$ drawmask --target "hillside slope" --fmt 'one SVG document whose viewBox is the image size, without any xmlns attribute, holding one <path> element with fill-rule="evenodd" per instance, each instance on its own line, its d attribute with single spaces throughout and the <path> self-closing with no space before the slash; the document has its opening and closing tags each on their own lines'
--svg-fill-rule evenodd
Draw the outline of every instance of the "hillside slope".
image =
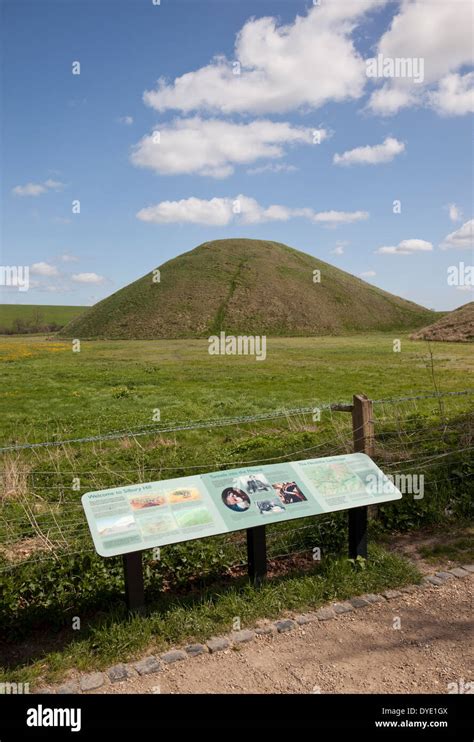
<svg viewBox="0 0 474 742">
<path fill-rule="evenodd" d="M 469 342 L 474 340 L 474 302 L 471 302 L 450 312 L 434 323 L 412 334 L 410 339 L 419 340 L 441 341 L 454 342 Z"/>
<path fill-rule="evenodd" d="M 227 334 L 308 335 L 339 334 L 356 331 L 414 328 L 433 320 L 435 314 L 420 306 L 392 295 L 309 255 L 279 243 L 246 239 L 228 239 L 208 242 L 163 264 L 159 283 L 153 282 L 153 273 L 148 274 L 95 305 L 64 328 L 60 334 L 65 337 L 133 339 L 203 337 L 224 330 Z M 312 276 L 315 270 L 321 271 L 321 283 L 315 283 Z"/>
</svg>

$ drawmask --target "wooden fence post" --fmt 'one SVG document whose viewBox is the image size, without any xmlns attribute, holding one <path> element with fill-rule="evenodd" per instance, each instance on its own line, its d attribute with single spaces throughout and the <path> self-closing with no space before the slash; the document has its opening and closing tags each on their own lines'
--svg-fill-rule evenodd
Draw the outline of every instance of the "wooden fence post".
<svg viewBox="0 0 474 742">
<path fill-rule="evenodd" d="M 354 452 L 364 453 L 372 457 L 374 453 L 374 438 L 373 407 L 372 402 L 364 395 L 354 395 L 352 413 Z M 360 556 L 367 559 L 367 532 L 368 506 L 349 509 L 349 557 L 354 559 Z"/>
<path fill-rule="evenodd" d="M 364 395 L 354 395 L 352 412 L 353 432 L 354 452 L 362 452 L 372 457 L 374 454 L 374 434 L 373 411 L 373 402 Z"/>
</svg>

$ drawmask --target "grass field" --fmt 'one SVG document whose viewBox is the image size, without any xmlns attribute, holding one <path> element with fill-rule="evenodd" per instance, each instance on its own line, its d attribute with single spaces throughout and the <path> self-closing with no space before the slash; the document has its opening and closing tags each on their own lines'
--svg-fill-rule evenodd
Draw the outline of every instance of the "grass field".
<svg viewBox="0 0 474 742">
<path fill-rule="evenodd" d="M 18 331 L 18 328 L 39 327 L 43 325 L 49 326 L 54 325 L 59 329 L 85 311 L 88 307 L 80 306 L 29 305 L 0 304 L 0 334 L 14 330 Z"/>
<path fill-rule="evenodd" d="M 0 504 L 0 624 L 6 636 L 5 653 L 0 660 L 9 679 L 59 675 L 69 667 L 100 667 L 106 662 L 130 657 L 152 640 L 160 646 L 206 636 L 248 606 L 249 618 L 275 614 L 287 607 L 319 604 L 325 595 L 341 596 L 360 587 L 360 575 L 349 576 L 342 592 L 334 591 L 334 579 L 347 573 L 339 554 L 344 553 L 347 533 L 345 513 L 268 526 L 268 553 L 278 580 L 260 594 L 244 586 L 241 566 L 245 559 L 245 539 L 239 534 L 164 547 L 158 563 L 148 551 L 144 557 L 146 590 L 150 613 L 136 622 L 137 638 L 129 644 L 130 624 L 122 603 L 123 576 L 120 558 L 102 559 L 95 554 L 80 503 L 80 495 L 90 490 L 186 475 L 254 462 L 328 455 L 352 450 L 351 415 L 324 410 L 317 422 L 307 413 L 261 422 L 243 422 L 230 426 L 132 436 L 127 433 L 141 426 L 165 427 L 172 422 L 245 416 L 298 407 L 315 408 L 327 402 L 350 401 L 354 393 L 365 393 L 374 400 L 467 389 L 474 365 L 471 345 L 415 343 L 402 334 L 380 333 L 362 336 L 311 338 L 267 338 L 267 360 L 260 362 L 251 357 L 209 356 L 207 340 L 82 342 L 78 353 L 69 341 L 24 336 L 0 339 L 2 447 L 16 443 L 52 441 L 123 431 L 124 437 L 2 453 Z M 373 540 L 401 530 L 466 522 L 472 509 L 472 461 L 469 455 L 473 434 L 472 395 L 374 404 L 377 462 L 388 472 L 409 469 L 427 474 L 424 500 L 404 497 L 399 504 L 383 506 L 371 527 Z M 400 584 L 415 577 L 409 567 L 378 551 L 379 555 L 363 586 Z M 316 585 L 310 551 L 315 543 L 323 547 L 323 580 Z M 82 615 L 87 629 L 78 637 L 70 628 L 72 615 Z M 9 651 L 24 639 L 27 650 Z M 393 341 L 401 339 L 401 352 L 393 352 Z M 112 612 L 104 621 L 104 605 Z"/>
<path fill-rule="evenodd" d="M 364 393 L 373 399 L 410 395 L 434 390 L 428 343 L 409 341 L 407 336 L 386 333 L 362 336 L 307 338 L 268 338 L 267 359 L 261 363 L 250 357 L 209 356 L 207 340 L 107 341 L 82 342 L 80 353 L 73 352 L 71 341 L 47 341 L 41 338 L 13 337 L 0 341 L 0 360 L 3 381 L 0 404 L 5 439 L 42 439 L 58 427 L 65 434 L 86 434 L 112 428 L 152 424 L 155 409 L 160 408 L 161 422 L 252 414 L 278 408 L 317 405 L 322 402 L 351 400 L 353 393 Z M 467 388 L 474 365 L 472 346 L 447 343 L 432 344 L 435 379 L 440 392 Z M 435 405 L 432 400 L 418 405 L 421 410 L 432 409 Z M 393 352 L 393 340 L 401 338 L 401 352 Z"/>
</svg>

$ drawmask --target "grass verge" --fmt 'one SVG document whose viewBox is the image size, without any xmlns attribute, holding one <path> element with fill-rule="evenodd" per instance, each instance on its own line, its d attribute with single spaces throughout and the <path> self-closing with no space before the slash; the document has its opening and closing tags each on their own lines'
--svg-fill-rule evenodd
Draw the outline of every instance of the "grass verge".
<svg viewBox="0 0 474 742">
<path fill-rule="evenodd" d="M 445 561 L 450 561 L 468 564 L 474 563 L 474 527 L 467 527 L 462 534 L 455 535 L 451 537 L 445 537 L 445 542 L 432 545 L 420 546 L 419 551 L 420 555 L 427 561 L 431 563 L 439 563 Z"/>
<path fill-rule="evenodd" d="M 66 630 L 55 639 L 62 644 L 61 649 L 48 651 L 43 648 L 49 643 L 40 637 L 28 639 L 29 657 L 18 661 L 18 647 L 0 670 L 0 680 L 6 682 L 29 682 L 33 688 L 45 683 L 58 682 L 71 668 L 81 671 L 100 670 L 118 662 L 130 661 L 147 651 L 154 653 L 195 641 L 204 641 L 213 635 L 232 632 L 234 620 L 238 616 L 242 628 L 250 626 L 258 619 L 276 617 L 285 612 L 298 612 L 314 609 L 330 601 L 342 600 L 367 592 L 376 592 L 419 582 L 422 576 L 413 565 L 402 557 L 389 553 L 379 546 L 373 545 L 369 551 L 369 559 L 354 563 L 346 558 L 328 558 L 305 574 L 292 574 L 270 580 L 258 590 L 251 586 L 245 580 L 240 580 L 230 587 L 215 585 L 204 590 L 197 595 L 180 597 L 164 594 L 148 607 L 145 615 L 128 615 L 123 607 L 116 607 L 100 616 L 96 614 L 90 621 L 82 620 L 80 631 Z"/>
</svg>

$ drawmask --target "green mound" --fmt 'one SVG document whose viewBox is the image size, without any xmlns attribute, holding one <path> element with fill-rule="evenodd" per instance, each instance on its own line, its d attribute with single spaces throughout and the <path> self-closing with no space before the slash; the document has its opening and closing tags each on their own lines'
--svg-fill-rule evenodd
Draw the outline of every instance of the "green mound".
<svg viewBox="0 0 474 742">
<path fill-rule="evenodd" d="M 398 329 L 414 329 L 434 319 L 435 313 L 413 303 L 390 294 L 307 254 L 276 242 L 246 239 L 228 239 L 208 242 L 163 264 L 160 268 L 160 282 L 154 282 L 153 271 L 125 287 L 92 307 L 68 324 L 60 333 L 64 337 L 115 339 L 139 339 L 205 337 L 223 330 L 228 334 L 243 334 L 283 336 L 335 335 L 353 332 Z M 314 281 L 314 271 L 320 271 L 320 283 Z"/>
</svg>

